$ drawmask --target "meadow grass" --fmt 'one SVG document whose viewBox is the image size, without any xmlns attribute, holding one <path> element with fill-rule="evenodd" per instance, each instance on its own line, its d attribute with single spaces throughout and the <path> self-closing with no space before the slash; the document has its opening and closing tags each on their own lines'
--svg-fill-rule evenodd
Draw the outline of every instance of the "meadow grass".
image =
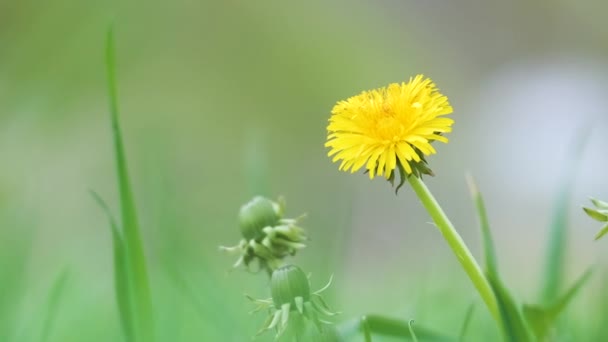
<svg viewBox="0 0 608 342">
<path fill-rule="evenodd" d="M 32 253 L 32 242 L 36 233 L 35 224 L 26 220 L 27 215 L 2 201 L 0 223 L 5 229 L 0 234 L 0 341 L 125 341 L 129 342 L 178 341 L 249 341 L 264 318 L 246 314 L 251 308 L 242 293 L 254 292 L 260 296 L 267 295 L 267 280 L 263 273 L 254 275 L 238 270 L 226 275 L 219 271 L 221 262 L 212 263 L 209 258 L 224 258 L 212 246 L 201 240 L 200 247 L 211 250 L 203 254 L 207 259 L 180 255 L 178 226 L 183 225 L 174 209 L 178 204 L 163 202 L 168 193 L 149 191 L 168 208 L 155 218 L 166 224 L 157 233 L 167 241 L 174 239 L 177 246 L 158 253 L 154 258 L 162 261 L 151 266 L 148 248 L 143 237 L 146 227 L 140 226 L 135 193 L 144 193 L 132 188 L 127 167 L 127 159 L 120 123 L 113 34 L 110 29 L 107 40 L 106 55 L 110 109 L 110 124 L 114 147 L 119 215 L 114 214 L 111 208 L 97 192 L 92 192 L 93 198 L 107 218 L 108 240 L 101 244 L 107 247 L 107 256 L 112 259 L 113 293 L 99 302 L 87 299 L 87 288 L 79 288 L 78 275 L 63 265 L 57 265 L 55 273 L 48 282 L 41 285 L 38 296 L 30 296 L 27 271 Z M 481 193 L 471 179 L 470 185 L 473 204 L 479 220 L 483 254 L 483 272 L 496 299 L 499 324 L 491 324 L 490 315 L 477 298 L 472 305 L 467 292 L 454 289 L 446 290 L 458 305 L 445 305 L 441 298 L 426 298 L 427 312 L 439 311 L 453 323 L 444 325 L 420 320 L 413 314 L 406 317 L 396 313 L 344 312 L 334 320 L 344 339 L 350 341 L 394 341 L 406 339 L 416 341 L 485 341 L 503 337 L 507 341 L 563 340 L 580 341 L 598 341 L 608 337 L 608 328 L 601 322 L 607 311 L 605 290 L 594 294 L 593 288 L 604 289 L 608 283 L 602 275 L 591 277 L 596 271 L 582 270 L 578 279 L 566 279 L 566 268 L 568 219 L 566 215 L 575 179 L 577 161 L 585 145 L 581 142 L 574 151 L 555 202 L 555 209 L 545 247 L 547 254 L 540 284 L 529 284 L 540 290 L 534 304 L 524 304 L 508 287 L 509 280 L 502 276 L 499 265 L 499 253 L 494 246 L 490 221 Z M 250 192 L 265 192 L 270 185 L 264 173 L 261 152 L 255 148 L 245 162 L 249 164 Z M 335 256 L 336 252 L 322 250 L 313 238 L 307 248 L 325 257 Z M 327 300 L 335 306 L 342 285 L 338 281 L 333 284 Z M 570 307 L 585 293 L 593 305 Z M 231 287 L 219 287 L 218 276 L 233 278 Z M 311 271 L 329 266 L 309 263 Z M 258 337 L 261 341 L 274 340 L 271 334 Z M 453 274 L 445 274 L 446 280 L 460 271 L 455 269 Z M 379 290 L 378 296 L 392 296 Z M 227 271 L 231 260 L 225 258 Z M 340 264 L 329 259 L 331 266 Z M 332 238 L 339 233 L 327 233 Z"/>
</svg>

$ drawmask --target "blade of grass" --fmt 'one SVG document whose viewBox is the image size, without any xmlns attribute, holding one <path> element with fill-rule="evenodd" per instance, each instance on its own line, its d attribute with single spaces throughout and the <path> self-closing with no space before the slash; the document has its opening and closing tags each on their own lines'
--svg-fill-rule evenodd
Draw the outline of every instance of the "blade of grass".
<svg viewBox="0 0 608 342">
<path fill-rule="evenodd" d="M 542 288 L 540 296 L 541 302 L 546 304 L 554 301 L 562 285 L 565 265 L 566 242 L 566 235 L 568 215 L 569 203 L 573 190 L 575 178 L 583 151 L 587 143 L 590 127 L 585 127 L 574 140 L 572 147 L 568 154 L 569 158 L 565 166 L 566 170 L 563 176 L 558 194 L 555 200 L 553 213 L 549 230 L 549 237 L 546 251 L 546 255 Z"/>
<path fill-rule="evenodd" d="M 48 341 L 51 335 L 52 329 L 59 311 L 60 303 L 61 298 L 65 292 L 66 285 L 69 278 L 69 273 L 67 269 L 64 269 L 56 278 L 50 290 L 46 307 L 46 312 L 43 325 L 41 331 L 40 341 L 44 342 Z"/>
<path fill-rule="evenodd" d="M 466 177 L 470 193 L 474 203 L 482 235 L 484 258 L 486 273 L 496 278 L 498 274 L 497 267 L 497 260 L 488 217 L 483 198 L 471 174 L 467 174 Z"/>
<path fill-rule="evenodd" d="M 544 340 L 551 327 L 554 325 L 558 317 L 564 310 L 578 292 L 586 283 L 592 274 L 592 270 L 589 269 L 560 297 L 550 306 L 532 305 L 524 305 L 523 310 L 524 316 L 532 328 L 538 340 Z"/>
<path fill-rule="evenodd" d="M 110 209 L 102 198 L 96 192 L 90 191 L 92 196 L 106 215 L 109 221 L 112 234 L 113 250 L 114 282 L 116 298 L 119 311 L 121 325 L 126 341 L 136 341 L 134 330 L 134 316 L 132 298 L 129 292 L 130 288 L 128 265 L 126 258 L 126 254 L 124 242 L 118 227 L 117 222 L 112 215 Z"/>
<path fill-rule="evenodd" d="M 339 328 L 340 335 L 346 340 L 350 341 L 355 334 L 362 333 L 366 341 L 371 341 L 372 334 L 388 337 L 394 337 L 409 340 L 415 339 L 410 330 L 410 322 L 378 315 L 368 315 L 342 323 Z M 444 335 L 427 328 L 421 327 L 417 325 L 415 338 L 425 341 L 456 341 L 456 339 Z"/>
<path fill-rule="evenodd" d="M 418 342 L 418 339 L 416 333 L 414 331 L 413 326 L 414 320 L 409 320 L 408 324 L 409 332 L 413 341 L 414 342 Z"/>
<path fill-rule="evenodd" d="M 522 315 L 509 292 L 502 282 L 499 275 L 496 255 L 489 222 L 483 198 L 472 176 L 467 175 L 467 180 L 470 192 L 475 205 L 483 240 L 486 275 L 495 295 L 501 319 L 502 330 L 507 341 L 519 342 L 532 341 L 532 335 Z"/>
<path fill-rule="evenodd" d="M 465 337 L 473 315 L 475 307 L 474 303 L 472 304 L 471 304 L 467 310 L 460 332 L 458 341 L 462 341 L 461 342 L 465 340 Z"/>
<path fill-rule="evenodd" d="M 129 292 L 134 304 L 135 322 L 136 331 L 135 335 L 138 341 L 145 342 L 150 342 L 154 340 L 154 328 L 151 295 L 144 251 L 137 218 L 134 200 L 128 176 L 127 165 L 119 122 L 118 105 L 115 74 L 115 62 L 114 58 L 115 52 L 113 30 L 111 26 L 107 33 L 106 54 L 106 64 L 108 76 L 108 82 L 109 102 L 117 172 L 118 188 L 120 203 L 123 235 L 129 274 L 131 275 Z"/>
</svg>

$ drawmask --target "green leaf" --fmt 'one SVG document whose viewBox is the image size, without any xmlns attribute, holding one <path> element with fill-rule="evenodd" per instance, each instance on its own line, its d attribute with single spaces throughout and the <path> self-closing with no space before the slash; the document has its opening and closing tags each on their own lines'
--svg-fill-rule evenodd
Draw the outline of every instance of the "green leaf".
<svg viewBox="0 0 608 342">
<path fill-rule="evenodd" d="M 554 324 L 559 315 L 561 314 L 581 288 L 587 282 L 593 272 L 588 269 L 570 288 L 570 289 L 549 306 L 533 305 L 523 305 L 523 313 L 526 320 L 531 327 L 537 339 L 542 340 L 546 337 L 550 329 Z"/>
<path fill-rule="evenodd" d="M 52 330 L 55 321 L 59 311 L 61 297 L 63 296 L 67 282 L 69 277 L 69 273 L 67 269 L 59 274 L 53 283 L 53 284 L 49 293 L 48 300 L 46 307 L 46 313 L 43 324 L 41 332 L 40 341 L 44 342 L 49 340 Z"/>
<path fill-rule="evenodd" d="M 129 297 L 133 300 L 135 336 L 137 341 L 150 342 L 154 340 L 154 330 L 152 305 L 144 251 L 137 218 L 134 200 L 128 176 L 127 165 L 119 122 L 118 105 L 115 74 L 114 47 L 114 40 L 113 29 L 109 28 L 107 36 L 106 51 L 106 62 L 108 77 L 109 102 L 117 172 L 118 188 L 121 212 L 122 234 L 124 241 L 125 258 L 128 266 L 129 282 Z"/>
<path fill-rule="evenodd" d="M 596 208 L 601 209 L 608 210 L 608 203 L 594 198 L 590 198 L 591 202 L 593 203 Z"/>
<path fill-rule="evenodd" d="M 367 315 L 360 318 L 344 322 L 339 327 L 339 333 L 346 342 L 352 340 L 354 335 L 360 333 L 364 335 L 365 341 L 371 341 L 372 334 L 388 337 L 402 338 L 408 340 L 414 340 L 414 336 L 410 332 L 410 322 L 379 315 Z M 416 325 L 416 331 L 415 338 L 422 341 L 456 341 L 456 339 L 442 334 L 430 329 Z"/>
<path fill-rule="evenodd" d="M 608 224 L 607 224 L 596 234 L 595 239 L 595 240 L 599 240 L 601 238 L 606 234 L 608 233 Z"/>
<path fill-rule="evenodd" d="M 510 293 L 502 283 L 499 276 L 496 254 L 490 228 L 490 226 L 483 198 L 472 176 L 467 175 L 467 180 L 469 185 L 469 189 L 474 202 L 482 234 L 486 272 L 486 276 L 495 295 L 500 316 L 502 329 L 506 340 L 511 341 L 523 342 L 532 340 L 530 332 L 517 306 Z"/>
<path fill-rule="evenodd" d="M 608 216 L 605 211 L 601 210 L 591 209 L 592 208 L 583 207 L 583 209 L 588 216 L 598 221 L 603 222 L 607 222 L 608 220 Z"/>
</svg>

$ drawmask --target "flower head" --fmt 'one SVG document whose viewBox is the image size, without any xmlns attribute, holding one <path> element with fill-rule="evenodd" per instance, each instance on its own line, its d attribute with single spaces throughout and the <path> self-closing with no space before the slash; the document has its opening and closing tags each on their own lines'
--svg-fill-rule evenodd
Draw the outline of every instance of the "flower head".
<svg viewBox="0 0 608 342">
<path fill-rule="evenodd" d="M 327 130 L 328 136 L 325 146 L 331 148 L 328 155 L 333 157 L 334 162 L 341 161 L 340 170 L 355 172 L 363 167 L 367 169 L 370 178 L 382 176 L 392 181 L 395 169 L 399 168 L 402 175 L 429 173 L 424 157 L 437 152 L 430 143 L 437 141 L 447 143 L 448 139 L 442 135 L 451 131 L 453 120 L 442 116 L 452 113 L 452 109 L 446 96 L 442 95 L 430 79 L 418 75 L 406 83 L 394 83 L 382 88 L 363 92 L 344 101 L 340 101 L 334 106 Z"/>
<path fill-rule="evenodd" d="M 265 269 L 270 274 L 275 269 L 281 266 L 286 257 L 295 253 L 306 246 L 304 243 L 307 239 L 304 229 L 297 225 L 298 219 L 283 218 L 284 206 L 283 199 L 276 202 L 263 197 L 257 196 L 241 207 L 238 217 L 240 230 L 243 238 L 238 245 L 231 247 L 220 247 L 220 249 L 240 256 L 234 267 L 244 264 L 247 268 L 254 260 L 258 260 L 261 269 Z"/>
<path fill-rule="evenodd" d="M 248 298 L 258 305 L 254 312 L 269 310 L 270 314 L 259 333 L 274 329 L 277 330 L 277 339 L 284 334 L 288 335 L 307 336 L 316 336 L 312 339 L 303 339 L 307 341 L 337 341 L 336 331 L 320 324 L 323 323 L 332 324 L 321 319 L 321 317 L 331 317 L 338 313 L 331 312 L 320 294 L 329 287 L 331 280 L 325 287 L 315 292 L 311 292 L 309 280 L 305 273 L 298 267 L 293 265 L 287 265 L 274 270 L 271 277 L 270 285 L 272 298 L 266 299 Z M 310 329 L 311 322 L 314 328 Z M 289 341 L 294 340 L 289 337 Z"/>
</svg>

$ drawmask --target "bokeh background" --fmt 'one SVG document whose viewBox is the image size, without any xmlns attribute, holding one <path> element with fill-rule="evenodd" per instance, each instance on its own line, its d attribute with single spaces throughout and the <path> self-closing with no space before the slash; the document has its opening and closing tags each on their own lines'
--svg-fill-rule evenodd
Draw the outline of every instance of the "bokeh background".
<svg viewBox="0 0 608 342">
<path fill-rule="evenodd" d="M 267 297 L 265 276 L 229 270 L 234 258 L 219 253 L 216 246 L 236 244 L 240 238 L 236 222 L 237 209 L 254 195 L 286 196 L 288 217 L 308 213 L 304 223 L 313 241 L 294 261 L 312 274 L 313 287 L 321 287 L 332 273 L 335 277 L 328 300 L 346 319 L 369 313 L 384 313 L 456 335 L 469 303 L 478 303 L 473 322 L 481 339 L 498 336 L 486 311 L 463 272 L 412 192 L 405 187 L 397 197 L 385 181 L 339 172 L 326 156 L 325 129 L 332 106 L 340 99 L 422 73 L 432 78 L 453 103 L 455 124 L 450 143 L 429 160 L 437 175 L 427 182 L 475 254 L 480 255 L 477 225 L 463 175 L 473 173 L 486 197 L 504 277 L 518 299 L 534 302 L 539 292 L 550 216 L 560 184 L 571 166 L 577 170 L 569 206 L 567 282 L 571 282 L 591 264 L 597 264 L 597 276 L 571 308 L 577 313 L 598 300 L 607 257 L 606 241 L 592 242 L 598 226 L 579 210 L 590 195 L 608 199 L 606 139 L 608 119 L 608 26 L 605 21 L 606 3 L 592 0 L 530 1 L 366 1 L 362 0 L 312 1 L 68 1 L 0 1 L 0 255 L 2 259 L 0 294 L 0 338 L 4 341 L 38 341 L 48 322 L 49 292 L 54 280 L 65 275 L 66 285 L 52 323 L 48 341 L 120 341 L 121 335 L 114 296 L 110 231 L 105 216 L 89 195 L 89 188 L 99 192 L 117 211 L 117 200 L 103 57 L 105 30 L 113 21 L 117 38 L 119 94 L 124 134 L 149 263 L 160 341 L 248 341 L 264 318 L 247 314 L 253 307 L 242 294 Z M 574 337 L 601 325 L 601 317 L 565 322 Z M 571 156 L 577 136 L 587 137 L 583 154 Z"/>
</svg>

